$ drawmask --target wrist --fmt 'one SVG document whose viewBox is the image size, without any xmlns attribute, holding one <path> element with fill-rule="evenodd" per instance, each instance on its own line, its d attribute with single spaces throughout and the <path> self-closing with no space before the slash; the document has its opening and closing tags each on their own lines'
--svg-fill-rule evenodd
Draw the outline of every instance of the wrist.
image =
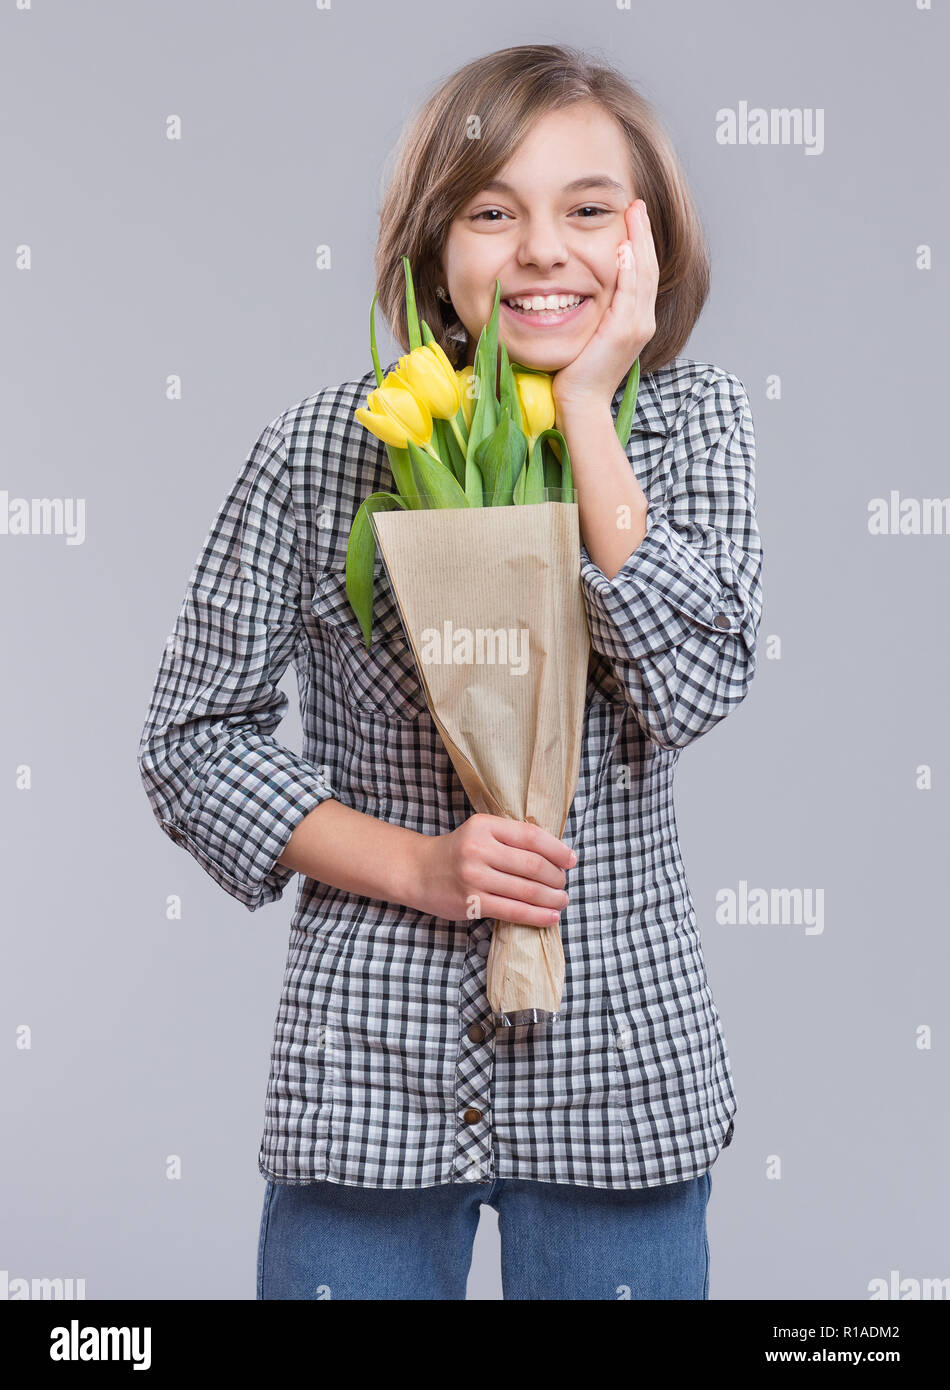
<svg viewBox="0 0 950 1390">
<path fill-rule="evenodd" d="M 557 426 L 567 439 L 569 433 L 579 436 L 614 427 L 611 401 L 584 396 L 569 398 L 563 401 L 556 401 Z"/>
<path fill-rule="evenodd" d="M 415 910 L 424 911 L 424 888 L 429 876 L 429 852 L 435 837 L 426 834 L 405 829 L 405 842 L 400 856 L 396 887 L 398 902 Z"/>
</svg>

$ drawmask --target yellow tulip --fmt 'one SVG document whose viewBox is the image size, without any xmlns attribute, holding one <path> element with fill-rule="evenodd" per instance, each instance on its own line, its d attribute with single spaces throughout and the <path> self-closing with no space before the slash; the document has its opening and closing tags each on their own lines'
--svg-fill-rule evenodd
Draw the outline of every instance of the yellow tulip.
<svg viewBox="0 0 950 1390">
<path fill-rule="evenodd" d="M 551 377 L 547 374 L 523 373 L 512 371 L 522 412 L 524 432 L 529 438 L 529 446 L 539 434 L 546 429 L 553 428 L 555 424 L 555 404 L 553 396 Z"/>
<path fill-rule="evenodd" d="M 459 386 L 454 369 L 440 345 L 434 341 L 419 347 L 401 357 L 394 375 L 427 407 L 433 417 L 451 420 L 457 413 L 461 404 Z"/>
<path fill-rule="evenodd" d="M 398 379 L 395 372 L 390 372 L 376 389 L 368 394 L 366 406 L 355 410 L 356 418 L 372 433 L 387 443 L 400 448 L 406 448 L 408 439 L 421 448 L 427 444 L 432 434 L 432 416 L 425 402 L 421 400 Z"/>
<path fill-rule="evenodd" d="M 473 388 L 474 373 L 472 365 L 467 365 L 456 372 L 456 376 L 459 386 L 464 421 L 467 429 L 471 428 L 475 404 Z"/>
<path fill-rule="evenodd" d="M 358 421 L 373 434 L 384 442 L 399 448 L 407 448 L 407 435 L 405 430 L 400 428 L 396 421 L 381 412 L 375 412 L 362 407 L 355 410 L 355 415 Z"/>
</svg>

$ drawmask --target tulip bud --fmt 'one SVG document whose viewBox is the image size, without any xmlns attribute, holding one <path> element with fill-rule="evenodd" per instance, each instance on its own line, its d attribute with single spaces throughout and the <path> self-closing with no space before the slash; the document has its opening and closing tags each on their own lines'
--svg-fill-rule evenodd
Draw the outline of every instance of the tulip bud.
<svg viewBox="0 0 950 1390">
<path fill-rule="evenodd" d="M 543 431 L 554 427 L 556 419 L 551 377 L 547 374 L 529 373 L 513 371 L 514 378 L 522 413 L 524 432 L 532 442 Z"/>
<path fill-rule="evenodd" d="M 432 433 L 432 417 L 427 405 L 402 383 L 395 372 L 390 372 L 379 387 L 368 394 L 366 406 L 355 410 L 356 418 L 373 434 L 395 447 L 406 448 L 408 439 L 421 448 L 430 440 Z"/>
<path fill-rule="evenodd" d="M 458 383 L 455 372 L 439 344 L 434 341 L 415 349 L 399 359 L 399 363 L 394 375 L 426 406 L 433 418 L 452 419 L 458 412 L 461 401 Z"/>
<path fill-rule="evenodd" d="M 456 376 L 458 380 L 464 421 L 467 429 L 471 428 L 475 405 L 474 390 L 474 373 L 472 365 L 467 365 L 456 372 Z"/>
</svg>

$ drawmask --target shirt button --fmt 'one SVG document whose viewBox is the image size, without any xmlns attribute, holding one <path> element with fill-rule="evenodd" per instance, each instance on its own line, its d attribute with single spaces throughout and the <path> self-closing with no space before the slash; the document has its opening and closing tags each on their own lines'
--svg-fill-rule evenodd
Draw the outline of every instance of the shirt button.
<svg viewBox="0 0 950 1390">
<path fill-rule="evenodd" d="M 467 1036 L 470 1041 L 477 1043 L 484 1042 L 486 1035 L 484 1027 L 477 1023 L 473 1023 L 468 1029 Z"/>
<path fill-rule="evenodd" d="M 470 1107 L 464 1111 L 463 1116 L 464 1121 L 469 1124 L 476 1124 L 482 1117 L 482 1113 L 478 1108 Z"/>
<path fill-rule="evenodd" d="M 491 944 L 490 938 L 480 940 L 477 944 L 476 949 L 479 956 L 485 958 L 488 956 L 490 950 Z"/>
<path fill-rule="evenodd" d="M 730 621 L 727 615 L 723 613 L 720 613 L 715 615 L 713 622 L 716 627 L 721 628 L 728 628 L 730 625 Z"/>
</svg>

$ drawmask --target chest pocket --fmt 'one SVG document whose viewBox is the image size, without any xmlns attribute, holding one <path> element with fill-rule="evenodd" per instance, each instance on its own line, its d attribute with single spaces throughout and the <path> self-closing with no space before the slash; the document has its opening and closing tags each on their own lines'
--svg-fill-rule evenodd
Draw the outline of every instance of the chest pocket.
<svg viewBox="0 0 950 1390">
<path fill-rule="evenodd" d="M 396 720 L 412 720 L 428 710 L 412 651 L 404 632 L 400 614 L 381 560 L 377 560 L 374 576 L 374 603 L 371 647 L 367 651 L 362 632 L 346 592 L 344 570 L 330 570 L 318 577 L 311 605 L 311 613 L 332 645 L 340 675 L 343 698 L 357 709 L 373 715 Z"/>
</svg>

